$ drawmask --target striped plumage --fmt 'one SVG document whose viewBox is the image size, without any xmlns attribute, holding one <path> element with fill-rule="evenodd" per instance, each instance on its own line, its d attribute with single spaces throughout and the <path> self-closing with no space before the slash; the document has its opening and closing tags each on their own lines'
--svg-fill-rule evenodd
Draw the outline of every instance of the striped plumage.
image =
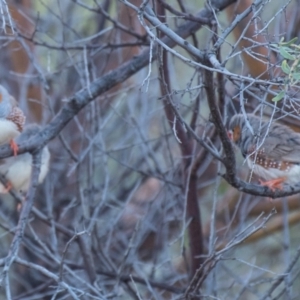
<svg viewBox="0 0 300 300">
<path fill-rule="evenodd" d="M 25 122 L 25 117 L 23 112 L 17 105 L 16 101 L 1 84 L 0 86 L 0 145 L 10 143 L 11 147 L 14 151 L 14 155 L 16 155 L 18 149 L 17 145 L 13 140 L 22 132 Z"/>
</svg>

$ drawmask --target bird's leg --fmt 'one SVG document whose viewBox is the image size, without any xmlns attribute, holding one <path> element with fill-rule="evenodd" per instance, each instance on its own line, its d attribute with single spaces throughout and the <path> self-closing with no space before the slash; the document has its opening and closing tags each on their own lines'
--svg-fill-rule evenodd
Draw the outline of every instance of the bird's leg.
<svg viewBox="0 0 300 300">
<path fill-rule="evenodd" d="M 13 151 L 15 157 L 16 156 L 17 156 L 18 149 L 19 149 L 17 144 L 16 143 L 12 138 L 10 141 L 10 146 Z"/>
<path fill-rule="evenodd" d="M 283 188 L 282 183 L 283 185 L 283 181 L 284 183 L 286 179 L 285 177 L 279 177 L 281 178 L 272 179 L 274 180 L 265 181 L 259 180 L 261 185 L 263 186 L 267 186 L 268 187 L 273 191 L 275 191 L 275 189 L 277 189 L 282 190 Z"/>
<path fill-rule="evenodd" d="M 18 203 L 17 206 L 17 208 L 16 208 L 19 213 L 21 212 L 22 207 L 25 200 L 24 198 L 22 202 L 23 203 Z"/>
</svg>

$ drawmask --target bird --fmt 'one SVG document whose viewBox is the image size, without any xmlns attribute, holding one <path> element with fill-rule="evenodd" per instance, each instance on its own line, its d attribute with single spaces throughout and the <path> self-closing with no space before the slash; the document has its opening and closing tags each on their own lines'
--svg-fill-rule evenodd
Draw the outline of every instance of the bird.
<svg viewBox="0 0 300 300">
<path fill-rule="evenodd" d="M 293 185 L 300 182 L 300 134 L 294 131 L 289 127 L 276 122 L 266 121 L 252 114 L 236 114 L 230 120 L 227 133 L 230 140 L 240 149 L 243 156 L 246 160 L 249 167 L 256 174 L 264 180 L 260 180 L 261 185 L 269 187 L 273 191 L 277 189 L 283 189 L 283 184 Z"/>
<path fill-rule="evenodd" d="M 10 147 L 11 147 L 15 156 L 17 156 L 18 146 L 14 140 L 23 130 L 26 118 L 22 110 L 18 106 L 16 101 L 2 85 L 0 85 L 0 145 L 10 143 Z"/>
<path fill-rule="evenodd" d="M 2 174 L 8 182 L 8 186 L 4 186 L 1 182 L 0 185 L 0 193 L 5 194 L 12 188 L 21 193 L 24 193 L 28 191 L 30 183 L 32 170 L 32 155 L 27 152 L 17 156 L 13 156 L 0 160 L 0 174 Z M 47 145 L 42 149 L 41 164 L 40 172 L 38 182 L 42 183 L 48 173 L 50 160 L 50 153 Z M 15 140 L 20 143 L 27 141 L 39 131 L 41 127 L 36 124 L 30 124 L 25 127 L 23 133 Z"/>
</svg>

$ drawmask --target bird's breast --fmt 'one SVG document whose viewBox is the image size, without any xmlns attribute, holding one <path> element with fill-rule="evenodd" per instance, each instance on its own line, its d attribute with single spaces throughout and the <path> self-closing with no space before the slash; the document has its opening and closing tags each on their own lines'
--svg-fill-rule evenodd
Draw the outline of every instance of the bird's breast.
<svg viewBox="0 0 300 300">
<path fill-rule="evenodd" d="M 20 134 L 20 131 L 18 130 L 18 126 L 13 122 L 9 120 L 0 118 L 0 144 L 4 144 L 9 142 L 10 140 L 15 138 L 16 137 Z"/>
</svg>

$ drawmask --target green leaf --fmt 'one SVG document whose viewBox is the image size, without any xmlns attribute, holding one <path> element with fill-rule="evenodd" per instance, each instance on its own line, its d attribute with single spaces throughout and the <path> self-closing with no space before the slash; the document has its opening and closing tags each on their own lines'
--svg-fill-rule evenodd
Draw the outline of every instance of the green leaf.
<svg viewBox="0 0 300 300">
<path fill-rule="evenodd" d="M 291 70 L 289 65 L 288 65 L 286 60 L 283 60 L 281 66 L 282 71 L 288 75 L 290 74 L 290 70 Z"/>
<path fill-rule="evenodd" d="M 288 50 L 293 51 L 290 48 L 286 47 L 280 47 L 279 50 L 280 54 L 286 59 L 293 60 L 295 60 L 295 57 L 288 52 Z"/>
<path fill-rule="evenodd" d="M 285 93 L 286 92 L 282 91 L 273 98 L 272 99 L 273 102 L 277 102 L 284 98 L 285 94 Z"/>
<path fill-rule="evenodd" d="M 300 73 L 292 73 L 292 77 L 296 80 L 300 80 Z"/>
<path fill-rule="evenodd" d="M 287 47 L 293 44 L 297 41 L 297 39 L 299 38 L 295 37 L 294 38 L 287 42 L 283 42 L 283 41 L 284 40 L 280 41 L 280 45 L 284 46 L 288 46 Z"/>
</svg>

